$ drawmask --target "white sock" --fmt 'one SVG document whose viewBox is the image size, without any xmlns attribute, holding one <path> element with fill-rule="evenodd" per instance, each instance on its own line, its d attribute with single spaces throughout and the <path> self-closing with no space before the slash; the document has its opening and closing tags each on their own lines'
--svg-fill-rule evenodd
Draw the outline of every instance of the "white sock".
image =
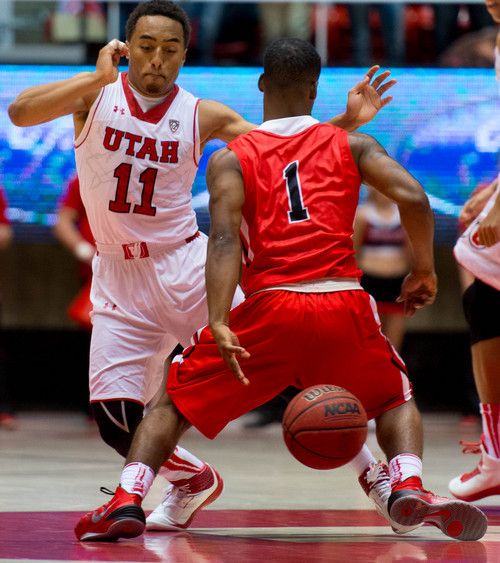
<svg viewBox="0 0 500 563">
<path fill-rule="evenodd" d="M 188 480 L 201 471 L 205 464 L 195 456 L 180 446 L 177 446 L 172 455 L 161 467 L 158 473 L 160 475 L 169 481 L 177 483 Z"/>
<path fill-rule="evenodd" d="M 351 469 L 358 475 L 358 477 L 362 475 L 372 462 L 377 463 L 375 458 L 365 443 L 360 451 L 354 459 L 348 464 Z"/>
<path fill-rule="evenodd" d="M 128 464 L 123 468 L 120 483 L 121 488 L 131 494 L 136 494 L 143 498 L 146 496 L 155 478 L 155 472 L 148 466 L 139 462 L 133 462 Z"/>
<path fill-rule="evenodd" d="M 422 478 L 422 461 L 417 455 L 406 453 L 402 453 L 391 459 L 389 463 L 389 470 L 391 486 L 393 488 L 399 483 L 413 476 L 420 478 Z"/>
</svg>

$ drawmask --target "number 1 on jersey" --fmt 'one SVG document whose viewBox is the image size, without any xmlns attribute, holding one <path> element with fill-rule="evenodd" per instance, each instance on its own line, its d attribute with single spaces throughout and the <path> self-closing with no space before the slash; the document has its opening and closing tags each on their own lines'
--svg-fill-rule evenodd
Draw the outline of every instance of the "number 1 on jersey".
<svg viewBox="0 0 500 563">
<path fill-rule="evenodd" d="M 302 196 L 301 186 L 298 171 L 298 161 L 295 161 L 287 165 L 287 166 L 283 171 L 283 176 L 286 181 L 286 187 L 288 196 L 290 211 L 288 211 L 289 223 L 304 221 L 309 219 L 308 209 L 304 207 Z"/>
<path fill-rule="evenodd" d="M 130 178 L 132 171 L 132 167 L 130 164 L 122 163 L 115 169 L 114 176 L 117 180 L 117 188 L 114 200 L 109 201 L 109 210 L 118 213 L 129 213 L 131 205 L 127 200 Z M 157 172 L 157 170 L 152 168 L 147 168 L 140 175 L 139 180 L 143 186 L 140 205 L 134 204 L 133 213 L 152 216 L 156 215 L 156 208 L 152 204 L 152 200 Z"/>
</svg>

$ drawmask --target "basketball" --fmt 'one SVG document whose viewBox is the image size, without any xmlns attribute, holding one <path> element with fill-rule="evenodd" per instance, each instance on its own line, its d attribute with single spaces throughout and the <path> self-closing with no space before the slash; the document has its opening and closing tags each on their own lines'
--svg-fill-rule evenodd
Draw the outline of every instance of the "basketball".
<svg viewBox="0 0 500 563">
<path fill-rule="evenodd" d="M 291 454 L 301 463 L 311 468 L 324 470 L 337 468 L 351 461 L 360 451 L 366 439 L 367 433 L 367 415 L 362 403 L 346 389 L 332 385 L 319 385 L 303 390 L 292 399 L 285 410 L 282 423 L 284 440 Z"/>
</svg>

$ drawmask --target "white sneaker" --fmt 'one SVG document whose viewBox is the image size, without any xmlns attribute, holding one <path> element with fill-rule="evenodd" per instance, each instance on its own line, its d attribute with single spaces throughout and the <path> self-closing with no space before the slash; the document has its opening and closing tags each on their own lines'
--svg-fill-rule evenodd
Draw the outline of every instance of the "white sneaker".
<svg viewBox="0 0 500 563">
<path fill-rule="evenodd" d="M 466 442 L 460 442 L 464 448 L 463 453 L 474 453 L 481 454 L 481 458 L 477 467 L 471 472 L 460 475 L 454 478 L 449 482 L 448 487 L 452 495 L 460 499 L 468 502 L 477 500 L 488 496 L 500 494 L 500 459 L 494 458 L 487 454 L 483 441 L 477 444 L 473 444 Z"/>
<path fill-rule="evenodd" d="M 382 461 L 377 462 L 373 462 L 358 479 L 361 486 L 368 497 L 374 502 L 377 512 L 388 520 L 393 530 L 397 534 L 405 534 L 417 528 L 422 525 L 421 523 L 411 526 L 405 526 L 398 523 L 392 519 L 388 511 L 388 507 L 387 503 L 391 493 L 391 488 L 389 476 L 389 469 Z"/>
<path fill-rule="evenodd" d="M 203 469 L 198 474 L 181 486 L 170 485 L 165 491 L 165 496 L 162 502 L 146 519 L 146 530 L 178 531 L 188 528 L 197 512 L 205 506 L 215 501 L 221 493 L 223 488 L 223 480 L 210 465 L 205 464 Z"/>
</svg>

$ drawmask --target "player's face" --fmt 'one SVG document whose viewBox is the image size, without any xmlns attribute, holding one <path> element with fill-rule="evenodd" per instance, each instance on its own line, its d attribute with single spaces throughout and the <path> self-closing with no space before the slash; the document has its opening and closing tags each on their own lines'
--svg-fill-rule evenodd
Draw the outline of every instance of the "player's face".
<svg viewBox="0 0 500 563">
<path fill-rule="evenodd" d="M 486 0 L 485 4 L 488 10 L 488 11 L 494 20 L 496 22 L 500 22 L 500 0 Z"/>
<path fill-rule="evenodd" d="M 130 83 L 143 95 L 154 97 L 162 97 L 172 89 L 180 69 L 184 64 L 186 53 L 182 26 L 179 22 L 163 16 L 144 16 L 138 19 L 135 31 L 127 44 L 129 48 L 129 71 L 128 78 Z"/>
</svg>

